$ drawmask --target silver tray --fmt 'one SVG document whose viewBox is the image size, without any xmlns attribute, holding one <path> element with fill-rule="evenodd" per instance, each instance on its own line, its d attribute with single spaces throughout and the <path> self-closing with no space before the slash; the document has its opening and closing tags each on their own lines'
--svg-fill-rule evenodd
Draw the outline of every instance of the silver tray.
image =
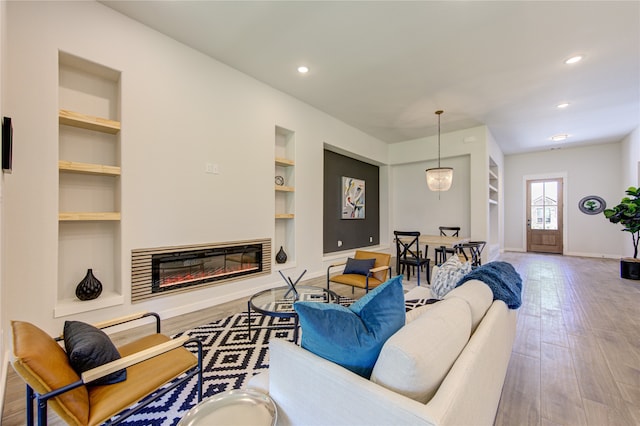
<svg viewBox="0 0 640 426">
<path fill-rule="evenodd" d="M 243 390 L 232 390 L 220 393 L 204 400 L 188 411 L 178 424 L 178 426 L 199 426 L 222 425 L 247 426 L 256 426 L 260 425 L 271 426 L 275 425 L 277 420 L 277 411 L 276 406 L 272 399 L 267 395 L 257 391 L 247 389 Z"/>
</svg>

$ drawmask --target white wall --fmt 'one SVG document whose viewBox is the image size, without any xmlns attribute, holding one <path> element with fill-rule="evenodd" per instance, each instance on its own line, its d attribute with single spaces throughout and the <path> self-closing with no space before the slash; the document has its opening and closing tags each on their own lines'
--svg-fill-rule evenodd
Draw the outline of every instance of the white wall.
<svg viewBox="0 0 640 426">
<path fill-rule="evenodd" d="M 622 156 L 622 179 L 618 201 L 612 200 L 611 205 L 615 205 L 621 200 L 624 195 L 624 190 L 631 186 L 640 187 L 640 126 L 624 138 L 621 144 Z M 622 252 L 626 256 L 632 256 L 633 252 L 633 245 L 631 237 L 628 233 L 625 233 L 626 238 L 624 238 Z"/>
<path fill-rule="evenodd" d="M 525 206 L 526 200 L 525 181 L 526 177 L 548 177 L 565 176 L 565 212 L 564 225 L 566 229 L 563 254 L 584 256 L 617 258 L 623 254 L 622 241 L 626 236 L 617 227 L 606 220 L 603 215 L 586 215 L 578 210 L 578 201 L 587 195 L 596 195 L 602 197 L 608 205 L 618 204 L 625 188 L 622 184 L 620 166 L 623 162 L 621 155 L 621 144 L 617 143 L 515 155 L 505 156 L 505 172 L 504 181 L 505 209 L 504 220 L 505 250 L 526 251 L 525 229 L 526 213 Z"/>
<path fill-rule="evenodd" d="M 437 136 L 420 139 L 389 145 L 389 159 L 391 166 L 390 234 L 395 230 L 407 230 L 407 226 L 420 226 L 416 229 L 430 233 L 437 233 L 437 226 L 448 224 L 455 225 L 457 221 L 462 227 L 461 235 L 477 240 L 486 240 L 488 232 L 488 175 L 489 135 L 485 126 L 481 126 L 465 130 L 441 134 L 441 165 L 454 167 L 454 183 L 450 191 L 442 193 L 439 201 L 437 193 L 430 192 L 426 186 L 424 170 L 429 166 L 437 165 Z M 407 183 L 404 179 L 412 179 L 412 183 Z"/>
<path fill-rule="evenodd" d="M 640 187 L 640 127 L 637 128 L 622 140 L 622 173 L 622 184 L 625 189 L 630 186 Z"/>
<path fill-rule="evenodd" d="M 53 318 L 56 294 L 58 235 L 58 119 L 58 50 L 63 51 L 121 71 L 121 145 L 122 185 L 121 256 L 124 304 L 74 316 L 75 320 L 96 321 L 146 309 L 168 316 L 213 305 L 250 294 L 282 280 L 278 275 L 250 279 L 134 305 L 129 304 L 131 250 L 136 248 L 274 237 L 274 198 L 273 189 L 274 127 L 278 125 L 296 132 L 296 269 L 286 272 L 294 276 L 308 268 L 307 277 L 326 273 L 322 252 L 322 155 L 324 142 L 360 154 L 380 164 L 387 164 L 387 145 L 356 130 L 331 117 L 94 2 L 8 2 L 7 6 L 9 39 L 7 85 L 4 98 L 5 113 L 15 117 L 14 173 L 5 178 L 5 287 L 3 317 L 32 321 L 52 333 L 59 332 L 65 318 Z M 205 162 L 219 163 L 220 175 L 204 174 Z"/>
<path fill-rule="evenodd" d="M 392 231 L 396 230 L 407 231 L 419 231 L 424 234 L 439 234 L 438 226 L 461 226 L 461 236 L 469 236 L 470 229 L 470 156 L 462 156 L 445 159 L 441 162 L 443 166 L 454 168 L 454 178 L 452 186 L 449 191 L 439 193 L 430 191 L 427 186 L 424 172 L 428 168 L 437 167 L 437 160 L 424 161 L 397 165 L 392 168 L 393 193 L 392 197 L 394 209 L 394 222 Z"/>
</svg>

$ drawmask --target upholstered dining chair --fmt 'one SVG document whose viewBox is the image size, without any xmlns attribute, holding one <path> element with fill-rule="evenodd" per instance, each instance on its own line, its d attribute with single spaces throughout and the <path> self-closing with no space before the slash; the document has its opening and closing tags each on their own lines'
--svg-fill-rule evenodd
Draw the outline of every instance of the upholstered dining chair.
<svg viewBox="0 0 640 426">
<path fill-rule="evenodd" d="M 13 337 L 13 367 L 26 383 L 27 402 L 26 423 L 30 426 L 34 424 L 33 401 L 37 406 L 37 425 L 47 425 L 47 409 L 49 405 L 68 425 L 82 425 L 117 424 L 183 383 L 197 377 L 197 402 L 202 401 L 202 342 L 186 335 L 173 339 L 160 333 L 160 317 L 154 313 L 140 313 L 98 324 L 94 326 L 76 321 L 66 321 L 64 335 L 54 338 L 29 322 L 11 321 Z M 145 318 L 155 316 L 157 333 L 148 335 L 116 348 L 102 329 Z M 115 349 L 114 361 L 100 365 L 106 356 L 112 355 Z M 183 346 L 197 345 L 197 357 Z M 57 341 L 65 340 L 66 351 Z M 100 366 L 90 368 L 91 364 Z"/>
<path fill-rule="evenodd" d="M 420 231 L 394 231 L 396 247 L 396 264 L 402 268 L 401 273 L 404 273 L 406 267 L 407 280 L 410 279 L 411 270 L 415 267 L 417 271 L 417 285 L 420 286 L 420 271 L 424 265 L 426 267 L 427 281 L 430 284 L 430 259 L 422 256 L 419 245 Z M 428 244 L 425 248 L 425 256 L 428 250 Z"/>
<path fill-rule="evenodd" d="M 437 266 L 445 262 L 447 257 L 456 253 L 456 249 L 452 247 L 446 247 L 443 246 L 439 247 L 435 247 L 434 252 L 435 262 Z M 458 237 L 461 228 L 457 226 L 452 227 L 446 226 L 440 226 L 439 229 L 440 236 L 447 236 Z"/>
<path fill-rule="evenodd" d="M 358 250 L 356 250 L 353 258 L 349 258 L 344 262 L 335 263 L 330 265 L 327 269 L 327 289 L 330 290 L 330 282 L 352 286 L 352 294 L 356 287 L 365 289 L 366 294 L 371 289 L 385 282 L 391 275 L 391 269 L 390 265 L 391 255 L 386 253 Z M 345 267 L 341 274 L 331 275 L 333 269 L 344 265 Z"/>
</svg>

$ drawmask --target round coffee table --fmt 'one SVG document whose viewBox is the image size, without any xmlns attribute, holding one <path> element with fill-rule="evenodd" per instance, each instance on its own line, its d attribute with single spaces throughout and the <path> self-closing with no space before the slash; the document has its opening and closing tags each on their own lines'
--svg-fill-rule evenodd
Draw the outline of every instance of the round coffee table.
<svg viewBox="0 0 640 426">
<path fill-rule="evenodd" d="M 204 400 L 188 411 L 178 424 L 178 426 L 201 426 L 222 425 L 245 426 L 272 426 L 276 424 L 277 418 L 277 409 L 275 404 L 269 396 L 250 389 L 232 390 L 220 393 Z"/>
<path fill-rule="evenodd" d="M 307 301 L 325 303 L 337 303 L 340 298 L 335 292 L 322 287 L 312 286 L 299 285 L 295 286 L 286 286 L 278 287 L 262 291 L 257 293 L 250 298 L 248 302 L 248 330 L 250 335 L 252 328 L 257 329 L 294 329 L 293 342 L 297 342 L 298 334 L 298 317 L 293 307 L 294 302 L 299 301 Z M 271 317 L 286 318 L 293 318 L 295 323 L 288 325 L 253 327 L 251 325 L 251 315 L 252 311 Z"/>
</svg>

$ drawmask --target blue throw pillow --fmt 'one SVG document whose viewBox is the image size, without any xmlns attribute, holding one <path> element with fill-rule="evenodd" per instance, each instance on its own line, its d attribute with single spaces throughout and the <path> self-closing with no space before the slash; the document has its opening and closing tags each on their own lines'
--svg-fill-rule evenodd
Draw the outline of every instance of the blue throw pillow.
<svg viewBox="0 0 640 426">
<path fill-rule="evenodd" d="M 373 268 L 375 263 L 375 259 L 358 259 L 348 258 L 343 274 L 357 274 L 366 276 L 369 272 L 369 270 Z"/>
<path fill-rule="evenodd" d="M 294 308 L 298 315 L 302 331 L 301 346 L 319 356 L 342 366 L 366 378 L 370 377 L 373 367 L 386 340 L 405 324 L 405 309 L 402 276 L 399 275 L 378 286 L 348 308 L 335 303 L 295 302 Z"/>
</svg>

